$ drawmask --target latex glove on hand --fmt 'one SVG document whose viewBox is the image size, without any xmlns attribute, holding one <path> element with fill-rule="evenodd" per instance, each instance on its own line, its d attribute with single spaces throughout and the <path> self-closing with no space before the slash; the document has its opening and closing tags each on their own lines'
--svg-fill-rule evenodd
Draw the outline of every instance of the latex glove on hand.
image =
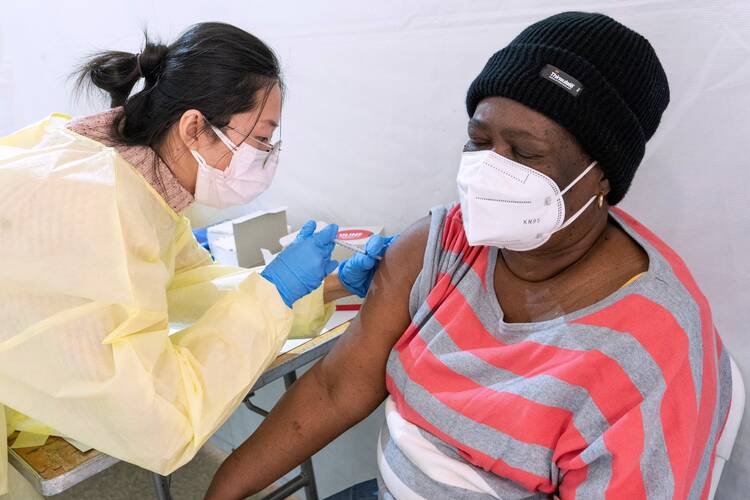
<svg viewBox="0 0 750 500">
<path fill-rule="evenodd" d="M 339 267 L 339 279 L 346 289 L 363 299 L 366 295 L 377 267 L 378 261 L 375 257 L 382 257 L 390 245 L 397 237 L 397 235 L 386 237 L 375 235 L 368 240 L 365 246 L 366 255 L 361 253 L 355 253 L 353 257 L 347 260 L 343 261 Z"/>
<path fill-rule="evenodd" d="M 295 240 L 279 254 L 260 274 L 275 285 L 287 306 L 291 308 L 296 301 L 320 287 L 325 277 L 337 268 L 338 262 L 330 259 L 335 245 L 334 241 L 338 232 L 338 226 L 334 224 L 329 225 L 315 234 L 316 222 L 311 220 L 306 223 L 299 232 Z"/>
</svg>

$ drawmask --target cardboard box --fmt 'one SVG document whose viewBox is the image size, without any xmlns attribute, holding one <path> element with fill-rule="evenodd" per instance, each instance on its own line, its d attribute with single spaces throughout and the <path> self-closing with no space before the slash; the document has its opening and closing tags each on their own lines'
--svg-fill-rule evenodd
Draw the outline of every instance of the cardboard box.
<svg viewBox="0 0 750 500">
<path fill-rule="evenodd" d="M 249 268 L 264 265 L 264 259 L 260 249 L 266 249 L 275 254 L 282 250 L 279 240 L 288 233 L 286 208 L 271 211 L 257 212 L 242 218 L 233 220 L 233 231 L 237 252 L 238 266 Z"/>
<path fill-rule="evenodd" d="M 216 261 L 222 264 L 238 266 L 248 268 L 264 265 L 264 259 L 260 249 L 267 249 L 274 253 L 281 251 L 280 239 L 289 232 L 286 215 L 286 207 L 270 210 L 260 211 L 209 227 L 207 231 L 207 237 L 211 251 Z"/>
</svg>

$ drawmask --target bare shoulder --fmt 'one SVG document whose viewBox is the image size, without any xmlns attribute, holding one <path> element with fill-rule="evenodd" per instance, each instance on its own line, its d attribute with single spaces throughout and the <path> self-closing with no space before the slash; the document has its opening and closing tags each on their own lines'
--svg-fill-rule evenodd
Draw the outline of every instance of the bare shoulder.
<svg viewBox="0 0 750 500">
<path fill-rule="evenodd" d="M 419 220 L 403 231 L 390 247 L 379 265 L 363 307 L 354 324 L 357 336 L 373 336 L 390 348 L 407 327 L 410 321 L 408 306 L 409 295 L 412 287 L 422 268 L 430 224 L 429 216 Z"/>
<path fill-rule="evenodd" d="M 380 403 L 386 394 L 384 373 L 388 356 L 393 346 L 407 329 L 411 321 L 408 306 L 411 289 L 422 268 L 425 249 L 429 233 L 430 219 L 426 217 L 416 222 L 403 232 L 388 250 L 379 266 L 361 311 L 331 351 L 321 363 L 320 369 L 329 387 L 334 386 L 345 393 L 347 398 L 366 399 L 359 403 L 370 409 Z"/>
<path fill-rule="evenodd" d="M 427 240 L 429 235 L 430 223 L 430 217 L 423 217 L 401 233 L 388 250 L 379 266 L 375 276 L 362 312 L 366 315 L 369 309 L 380 307 L 384 301 L 398 298 L 406 288 L 410 289 L 422 268 Z M 408 290 L 406 296 L 408 300 Z"/>
</svg>

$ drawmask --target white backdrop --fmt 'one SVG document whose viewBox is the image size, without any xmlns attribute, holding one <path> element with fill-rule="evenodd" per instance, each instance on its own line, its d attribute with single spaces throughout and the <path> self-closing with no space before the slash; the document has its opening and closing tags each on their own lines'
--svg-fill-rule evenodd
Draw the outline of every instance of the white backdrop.
<svg viewBox="0 0 750 500">
<path fill-rule="evenodd" d="M 385 224 L 390 231 L 399 231 L 434 205 L 454 199 L 454 176 L 465 134 L 466 115 L 463 101 L 468 84 L 491 55 L 531 22 L 564 9 L 605 12 L 650 38 L 667 71 L 673 98 L 623 207 L 656 231 L 684 257 L 713 305 L 717 326 L 750 383 L 750 300 L 748 246 L 750 239 L 750 197 L 747 193 L 747 149 L 750 138 L 750 4 L 747 0 L 706 2 L 702 0 L 618 1 L 404 1 L 353 2 L 349 1 L 204 2 L 195 0 L 127 1 L 78 0 L 62 2 L 29 0 L 4 3 L 0 20 L 0 135 L 59 110 L 77 114 L 102 108 L 102 103 L 73 103 L 66 77 L 83 55 L 97 49 L 139 50 L 141 27 L 169 41 L 191 23 L 210 20 L 228 21 L 252 32 L 271 44 L 281 58 L 289 86 L 281 130 L 285 145 L 275 186 L 257 203 L 261 206 L 288 205 L 293 225 L 311 216 L 344 224 Z M 750 413 L 722 482 L 719 498 L 742 498 L 750 488 Z M 197 225 L 233 215 L 198 209 L 189 214 Z"/>
</svg>

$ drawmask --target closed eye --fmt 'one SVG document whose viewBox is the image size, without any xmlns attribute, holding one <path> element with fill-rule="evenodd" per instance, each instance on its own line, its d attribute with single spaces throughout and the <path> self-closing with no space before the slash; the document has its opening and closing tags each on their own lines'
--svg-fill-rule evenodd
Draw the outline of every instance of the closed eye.
<svg viewBox="0 0 750 500">
<path fill-rule="evenodd" d="M 542 155 L 535 154 L 528 152 L 524 151 L 514 147 L 512 150 L 513 150 L 513 154 L 521 158 L 528 159 L 532 160 L 542 158 Z"/>
</svg>

